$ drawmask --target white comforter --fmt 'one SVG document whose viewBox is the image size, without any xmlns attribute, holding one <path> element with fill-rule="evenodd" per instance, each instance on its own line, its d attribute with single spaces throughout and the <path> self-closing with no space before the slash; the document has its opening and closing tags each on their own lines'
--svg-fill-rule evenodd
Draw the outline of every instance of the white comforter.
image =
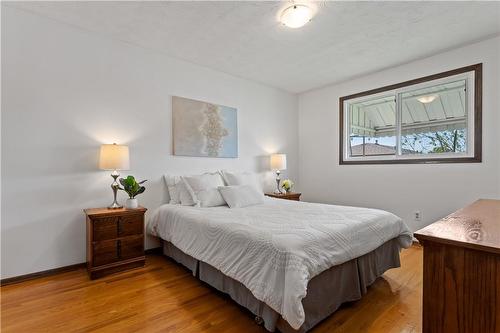
<svg viewBox="0 0 500 333">
<path fill-rule="evenodd" d="M 401 247 L 409 247 L 412 242 L 412 234 L 400 218 L 386 211 L 371 209 L 290 201 L 278 199 L 266 198 L 265 204 L 242 208 L 230 209 L 226 207 L 202 208 L 174 205 L 163 205 L 154 212 L 148 226 L 150 233 L 170 242 L 182 251 L 199 260 L 206 262 L 247 287 L 257 299 L 264 302 L 280 314 L 294 329 L 298 329 L 304 322 L 305 316 L 301 300 L 305 297 L 309 280 L 325 270 L 370 252 L 389 240 L 398 237 Z"/>
</svg>

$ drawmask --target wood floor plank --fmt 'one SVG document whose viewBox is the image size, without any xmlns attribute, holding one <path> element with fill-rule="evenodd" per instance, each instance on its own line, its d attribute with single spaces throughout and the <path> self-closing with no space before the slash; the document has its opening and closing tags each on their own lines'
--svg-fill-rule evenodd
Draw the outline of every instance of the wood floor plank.
<svg viewBox="0 0 500 333">
<path fill-rule="evenodd" d="M 148 255 L 145 267 L 95 280 L 89 280 L 84 268 L 51 276 L 1 287 L 1 331 L 5 333 L 14 332 L 176 332 L 186 333 L 239 332 L 262 333 L 267 331 L 254 323 L 253 316 L 230 299 L 199 281 L 186 270 L 167 258 L 156 255 Z M 421 332 L 422 264 L 422 247 L 415 245 L 401 253 L 402 268 L 390 270 L 374 283 L 362 300 L 343 305 L 337 312 L 315 328 L 314 333 L 330 332 L 407 333 Z"/>
</svg>

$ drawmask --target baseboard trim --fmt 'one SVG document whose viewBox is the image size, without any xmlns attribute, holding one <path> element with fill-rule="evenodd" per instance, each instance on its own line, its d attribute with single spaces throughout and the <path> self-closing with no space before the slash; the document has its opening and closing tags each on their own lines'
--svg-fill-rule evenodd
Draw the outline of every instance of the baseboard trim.
<svg viewBox="0 0 500 333">
<path fill-rule="evenodd" d="M 86 267 L 86 263 L 80 263 L 61 267 L 47 270 L 13 277 L 2 279 L 0 281 L 0 286 L 4 286 L 14 284 L 39 278 L 45 277 L 56 274 L 75 270 Z M 157 247 L 145 250 L 145 255 L 158 254 L 162 254 L 162 247 Z"/>
<path fill-rule="evenodd" d="M 7 278 L 0 280 L 0 286 L 4 286 L 14 284 L 31 280 L 38 278 L 50 276 L 56 274 L 75 270 L 86 267 L 86 263 L 80 263 L 61 267 L 47 270 L 28 274 Z"/>
</svg>

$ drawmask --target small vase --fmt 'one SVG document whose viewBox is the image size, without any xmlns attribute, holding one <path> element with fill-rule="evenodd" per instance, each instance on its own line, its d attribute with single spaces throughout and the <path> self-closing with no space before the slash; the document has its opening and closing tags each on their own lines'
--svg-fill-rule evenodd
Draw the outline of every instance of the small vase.
<svg viewBox="0 0 500 333">
<path fill-rule="evenodd" d="M 134 209 L 138 208 L 138 200 L 135 198 L 128 198 L 125 203 L 125 207 L 128 209 Z"/>
</svg>

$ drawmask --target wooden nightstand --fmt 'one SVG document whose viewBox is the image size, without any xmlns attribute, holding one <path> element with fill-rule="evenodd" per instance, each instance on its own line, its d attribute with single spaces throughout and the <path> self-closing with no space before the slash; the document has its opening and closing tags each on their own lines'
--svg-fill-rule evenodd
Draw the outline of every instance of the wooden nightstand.
<svg viewBox="0 0 500 333">
<path fill-rule="evenodd" d="M 296 201 L 300 201 L 300 199 L 301 193 L 291 192 L 287 193 L 283 193 L 281 194 L 273 193 L 265 193 L 265 195 L 270 197 L 283 199 Z"/>
<path fill-rule="evenodd" d="M 101 208 L 85 209 L 86 219 L 87 241 L 87 269 L 91 279 L 98 278 L 116 272 L 133 268 L 144 266 L 145 261 L 144 248 L 144 215 L 147 209 L 142 206 L 137 209 L 115 209 Z"/>
</svg>

